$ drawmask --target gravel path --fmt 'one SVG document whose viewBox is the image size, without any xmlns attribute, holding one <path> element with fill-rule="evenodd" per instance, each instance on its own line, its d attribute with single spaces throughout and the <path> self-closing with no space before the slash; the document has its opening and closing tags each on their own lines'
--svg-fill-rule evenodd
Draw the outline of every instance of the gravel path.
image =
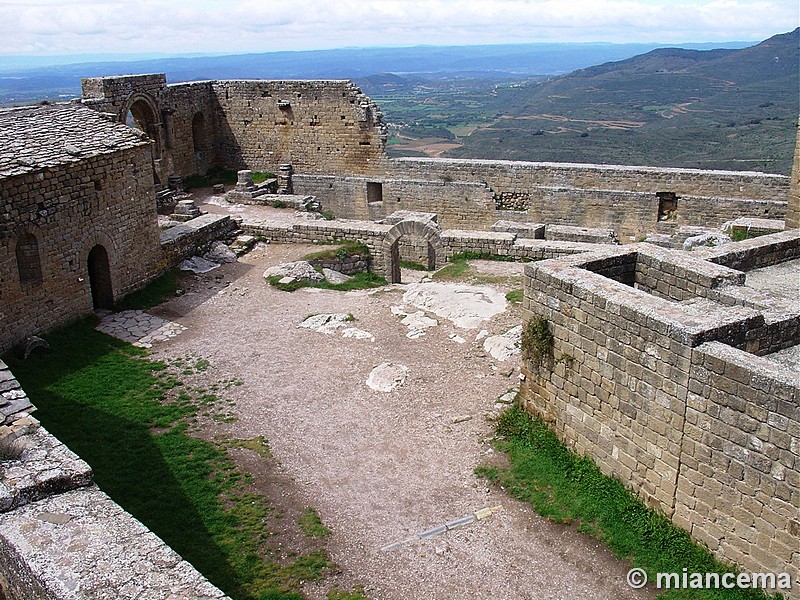
<svg viewBox="0 0 800 600">
<path fill-rule="evenodd" d="M 370 598 L 403 599 L 620 599 L 653 597 L 649 591 L 633 591 L 624 583 L 628 566 L 599 544 L 569 527 L 555 525 L 534 514 L 531 509 L 475 477 L 472 469 L 488 460 L 500 460 L 489 447 L 492 425 L 485 416 L 496 412 L 495 400 L 518 383 L 518 357 L 502 363 L 491 358 L 474 338 L 482 328 L 497 335 L 520 323 L 519 308 L 513 307 L 475 329 L 460 329 L 442 317 L 418 339 L 407 338 L 408 329 L 390 309 L 402 303 L 403 286 L 345 293 L 307 289 L 285 294 L 266 285 L 260 275 L 267 267 L 301 257 L 310 248 L 297 245 L 269 245 L 255 250 L 236 263 L 194 278 L 186 293 L 151 312 L 187 327 L 186 332 L 155 346 L 155 356 L 172 357 L 193 353 L 208 359 L 218 375 L 242 378 L 244 385 L 234 390 L 237 421 L 229 427 L 239 437 L 267 436 L 286 485 L 283 495 L 300 506 L 312 504 L 334 533 L 328 545 L 332 560 L 342 569 L 341 582 L 363 584 Z M 309 314 L 350 312 L 356 319 L 352 326 L 372 333 L 374 341 L 297 328 Z M 385 552 L 380 548 L 481 509 L 501 506 L 493 516 L 429 539 L 412 541 Z M 365 382 L 373 368 L 385 361 L 408 366 L 406 383 L 389 393 L 370 389 Z M 324 598 L 323 587 L 308 585 L 308 596 Z M 463 344 L 450 338 L 456 334 L 467 340 Z M 262 481 L 275 481 L 266 473 Z"/>
</svg>

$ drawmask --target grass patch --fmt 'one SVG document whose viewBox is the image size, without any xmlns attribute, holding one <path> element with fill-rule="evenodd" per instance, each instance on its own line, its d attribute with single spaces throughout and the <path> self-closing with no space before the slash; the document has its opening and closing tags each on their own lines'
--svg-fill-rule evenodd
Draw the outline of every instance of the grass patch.
<svg viewBox="0 0 800 600">
<path fill-rule="evenodd" d="M 365 594 L 364 590 L 362 586 L 356 586 L 352 591 L 338 590 L 329 590 L 326 597 L 329 600 L 368 600 L 368 598 Z"/>
<path fill-rule="evenodd" d="M 358 255 L 368 257 L 370 253 L 369 247 L 362 243 L 350 241 L 345 241 L 337 244 L 337 246 L 305 255 L 302 260 L 310 261 L 319 260 L 339 260 Z"/>
<path fill-rule="evenodd" d="M 400 260 L 400 267 L 406 269 L 417 271 L 429 271 L 429 269 L 426 265 L 419 263 L 415 261 L 407 260 Z"/>
<path fill-rule="evenodd" d="M 506 285 L 518 282 L 520 278 L 516 276 L 481 275 L 469 265 L 469 260 L 488 260 L 504 262 L 517 262 L 514 257 L 478 252 L 465 252 L 452 255 L 447 264 L 432 275 L 432 279 L 441 281 L 468 280 L 472 283 L 490 283 Z"/>
<path fill-rule="evenodd" d="M 507 293 L 505 297 L 508 302 L 514 304 L 521 304 L 524 298 L 524 289 L 516 289 Z"/>
<path fill-rule="evenodd" d="M 349 280 L 342 283 L 334 284 L 327 281 L 317 282 L 294 281 L 290 283 L 280 284 L 281 275 L 272 276 L 267 279 L 268 283 L 278 289 L 283 291 L 292 292 L 305 287 L 311 287 L 339 291 L 347 291 L 380 287 L 388 285 L 386 279 L 372 273 L 364 272 L 353 275 Z"/>
<path fill-rule="evenodd" d="M 530 416 L 516 404 L 502 414 L 497 423 L 498 449 L 507 453 L 510 460 L 510 468 L 478 467 L 476 473 L 505 488 L 512 496 L 530 503 L 540 514 L 560 523 L 576 523 L 579 531 L 590 534 L 607 544 L 617 557 L 631 561 L 634 566 L 646 570 L 650 581 L 654 581 L 657 572 L 681 572 L 685 568 L 690 572 L 730 572 L 731 568 L 717 562 L 708 551 L 692 541 L 689 534 L 675 526 L 665 517 L 648 508 L 619 482 L 602 474 L 597 466 L 587 457 L 579 457 L 565 448 L 543 422 Z M 739 600 L 764 599 L 767 595 L 755 590 L 667 590 L 659 597 L 666 599 Z"/>
<path fill-rule="evenodd" d="M 247 492 L 247 477 L 236 468 L 223 446 L 191 436 L 194 419 L 218 400 L 214 394 L 188 388 L 181 380 L 180 366 L 148 360 L 144 351 L 93 330 L 96 321 L 91 318 L 47 336 L 51 349 L 22 361 L 9 357 L 8 363 L 38 409 L 37 415 L 43 425 L 92 466 L 98 486 L 203 573 L 207 578 L 236 600 L 285 599 L 299 598 L 303 580 L 319 579 L 331 565 L 323 549 L 302 555 L 289 564 L 271 561 L 266 543 L 271 533 L 264 526 L 272 511 L 265 497 Z M 203 365 L 195 361 L 191 365 L 202 371 Z"/>
<path fill-rule="evenodd" d="M 235 185 L 238 180 L 238 175 L 237 171 L 223 168 L 218 166 L 214 166 L 209 169 L 205 175 L 195 174 L 184 177 L 182 182 L 184 190 L 188 191 L 199 188 L 209 188 L 216 184 Z M 254 184 L 259 184 L 276 177 L 273 173 L 267 172 L 253 171 L 252 178 Z"/>
<path fill-rule="evenodd" d="M 178 289 L 178 271 L 175 269 L 171 269 L 160 276 L 141 289 L 126 296 L 115 305 L 116 310 L 146 310 L 164 302 L 175 295 Z"/>
<path fill-rule="evenodd" d="M 325 538 L 329 537 L 332 533 L 331 529 L 323 524 L 317 511 L 311 507 L 306 507 L 303 513 L 298 519 L 298 523 L 302 532 L 308 537 Z"/>
</svg>

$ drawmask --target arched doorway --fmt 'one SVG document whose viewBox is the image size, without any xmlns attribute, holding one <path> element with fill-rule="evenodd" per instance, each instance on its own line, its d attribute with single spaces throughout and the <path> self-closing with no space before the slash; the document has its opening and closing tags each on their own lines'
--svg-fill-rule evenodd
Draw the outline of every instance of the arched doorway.
<svg viewBox="0 0 800 600">
<path fill-rule="evenodd" d="M 108 254 L 104 246 L 98 244 L 91 249 L 88 256 L 87 263 L 92 300 L 94 309 L 111 309 L 114 302 L 110 267 Z"/>
<path fill-rule="evenodd" d="M 384 244 L 385 252 L 388 262 L 386 270 L 390 283 L 401 283 L 400 252 L 400 240 L 405 236 L 410 236 L 419 240 L 427 249 L 427 268 L 431 271 L 436 269 L 437 263 L 443 262 L 443 250 L 440 238 L 440 229 L 429 222 L 411 219 L 399 222 L 387 232 Z"/>
<path fill-rule="evenodd" d="M 142 96 L 132 100 L 127 110 L 123 115 L 124 122 L 129 126 L 139 129 L 148 135 L 149 138 L 154 141 L 153 152 L 153 157 L 157 160 L 161 158 L 161 141 L 159 133 L 160 124 L 157 111 L 153 103 L 149 101 L 146 97 Z"/>
</svg>

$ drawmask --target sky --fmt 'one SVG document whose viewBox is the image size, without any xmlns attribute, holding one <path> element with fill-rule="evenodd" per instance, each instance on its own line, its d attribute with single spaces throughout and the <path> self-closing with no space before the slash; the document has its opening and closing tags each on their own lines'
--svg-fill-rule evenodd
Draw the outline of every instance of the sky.
<svg viewBox="0 0 800 600">
<path fill-rule="evenodd" d="M 381 46 L 446 45 L 559 42 L 632 42 L 665 43 L 759 41 L 800 26 L 799 0 L 324 0 L 51 0 L 0 0 L 0 55 L 55 55 L 93 53 L 234 53 Z"/>
</svg>

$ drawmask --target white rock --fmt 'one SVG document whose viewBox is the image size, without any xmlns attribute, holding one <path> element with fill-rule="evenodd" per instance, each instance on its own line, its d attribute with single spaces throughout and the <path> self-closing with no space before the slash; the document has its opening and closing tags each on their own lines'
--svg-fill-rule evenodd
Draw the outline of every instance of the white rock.
<svg viewBox="0 0 800 600">
<path fill-rule="evenodd" d="M 503 361 L 507 360 L 513 356 L 520 353 L 522 326 L 519 325 L 500 335 L 487 337 L 484 341 L 483 348 L 494 358 L 499 361 Z"/>
<path fill-rule="evenodd" d="M 403 302 L 450 320 L 458 327 L 470 329 L 478 327 L 481 323 L 506 310 L 507 306 L 506 296 L 493 288 L 463 284 L 426 283 L 410 284 L 403 298 Z"/>
<path fill-rule="evenodd" d="M 351 277 L 340 272 L 327 268 L 323 268 L 322 273 L 325 279 L 329 282 L 333 284 L 343 283 L 351 279 Z"/>
<path fill-rule="evenodd" d="M 318 332 L 328 334 L 333 334 L 338 329 L 345 326 L 354 319 L 349 314 L 337 313 L 320 314 L 307 317 L 298 327 L 312 330 Z"/>
<path fill-rule="evenodd" d="M 267 279 L 273 276 L 290 277 L 298 281 L 319 282 L 324 279 L 323 275 L 314 269 L 312 265 L 306 261 L 296 261 L 268 268 L 262 276 Z"/>
<path fill-rule="evenodd" d="M 357 328 L 352 327 L 342 330 L 342 338 L 368 339 L 371 341 L 375 341 L 374 335 L 367 331 Z"/>
<path fill-rule="evenodd" d="M 409 372 L 409 368 L 401 364 L 395 364 L 388 362 L 384 362 L 373 369 L 366 381 L 366 385 L 374 390 L 384 392 L 390 392 L 402 385 L 405 381 Z"/>
</svg>

